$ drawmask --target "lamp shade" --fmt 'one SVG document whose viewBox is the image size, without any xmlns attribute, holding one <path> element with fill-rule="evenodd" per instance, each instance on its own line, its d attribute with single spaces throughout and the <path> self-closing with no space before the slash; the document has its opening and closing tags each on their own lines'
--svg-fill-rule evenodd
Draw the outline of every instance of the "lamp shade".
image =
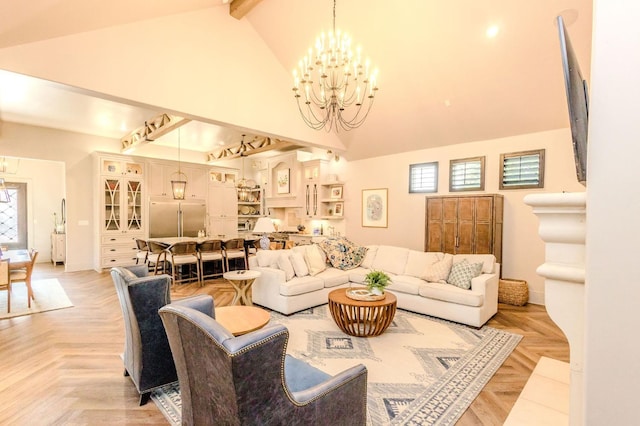
<svg viewBox="0 0 640 426">
<path fill-rule="evenodd" d="M 257 220 L 257 221 L 254 227 L 253 232 L 258 233 L 268 233 L 275 232 L 275 228 L 270 218 L 268 217 L 262 217 Z"/>
</svg>

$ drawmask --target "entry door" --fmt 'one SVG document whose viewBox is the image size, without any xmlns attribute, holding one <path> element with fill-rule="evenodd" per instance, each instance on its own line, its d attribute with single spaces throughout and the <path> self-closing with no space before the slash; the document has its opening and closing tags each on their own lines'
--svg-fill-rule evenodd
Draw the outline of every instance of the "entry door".
<svg viewBox="0 0 640 426">
<path fill-rule="evenodd" d="M 28 245 L 27 222 L 27 188 L 26 183 L 19 183 L 5 182 L 10 198 L 10 203 L 0 203 L 0 245 L 5 246 L 9 249 L 27 249 Z"/>
</svg>

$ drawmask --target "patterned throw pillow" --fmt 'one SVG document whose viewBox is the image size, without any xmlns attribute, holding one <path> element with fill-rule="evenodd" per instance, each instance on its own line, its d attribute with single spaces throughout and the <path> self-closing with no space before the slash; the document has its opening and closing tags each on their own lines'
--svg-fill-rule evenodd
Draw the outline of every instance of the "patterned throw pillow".
<svg viewBox="0 0 640 426">
<path fill-rule="evenodd" d="M 482 270 L 483 263 L 470 263 L 465 259 L 460 262 L 453 264 L 448 278 L 447 279 L 447 283 L 451 284 L 463 289 L 471 289 L 471 279 L 479 276 Z"/>
<path fill-rule="evenodd" d="M 445 253 L 442 259 L 426 267 L 421 278 L 429 282 L 445 282 L 449 276 L 452 265 L 453 260 L 453 256 L 449 253 Z"/>
<path fill-rule="evenodd" d="M 334 238 L 328 238 L 318 243 L 327 256 L 327 259 L 332 266 L 339 269 L 344 270 L 352 269 L 358 267 L 363 261 L 368 249 L 365 247 L 360 247 L 343 237 L 338 237 Z"/>
</svg>

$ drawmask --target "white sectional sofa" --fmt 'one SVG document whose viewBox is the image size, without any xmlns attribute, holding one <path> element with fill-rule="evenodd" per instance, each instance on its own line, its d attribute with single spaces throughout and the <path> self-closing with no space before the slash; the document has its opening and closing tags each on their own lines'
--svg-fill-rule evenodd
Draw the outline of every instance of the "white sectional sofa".
<svg viewBox="0 0 640 426">
<path fill-rule="evenodd" d="M 318 251 L 323 255 L 322 262 L 326 261 L 326 254 L 315 245 L 294 247 L 290 250 L 260 251 L 249 259 L 250 269 L 260 271 L 261 275 L 254 283 L 252 289 L 253 302 L 287 315 L 312 307 L 328 303 L 328 293 L 337 288 L 353 285 L 364 285 L 364 277 L 371 270 L 381 270 L 389 274 L 392 284 L 385 289 L 396 295 L 399 308 L 465 324 L 479 328 L 497 312 L 499 267 L 493 255 L 485 254 L 454 255 L 431 252 L 424 252 L 391 246 L 369 246 L 361 265 L 353 269 L 343 270 L 333 267 L 327 263 L 324 271 L 317 258 Z M 466 261 L 477 270 L 481 268 L 480 275 L 471 279 L 469 290 L 445 282 L 453 265 Z M 313 275 L 306 275 L 300 258 L 306 259 L 306 265 Z M 286 259 L 299 261 L 293 272 Z M 463 263 L 455 268 L 462 269 Z"/>
</svg>

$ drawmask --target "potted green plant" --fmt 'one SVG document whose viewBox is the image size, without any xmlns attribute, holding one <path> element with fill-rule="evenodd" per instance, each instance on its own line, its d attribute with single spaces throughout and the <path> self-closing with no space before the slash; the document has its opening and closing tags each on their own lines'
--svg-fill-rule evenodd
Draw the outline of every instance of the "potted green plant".
<svg viewBox="0 0 640 426">
<path fill-rule="evenodd" d="M 390 278 L 385 272 L 373 270 L 365 276 L 365 282 L 370 292 L 377 295 L 381 295 L 384 294 L 384 288 L 391 283 Z"/>
</svg>

